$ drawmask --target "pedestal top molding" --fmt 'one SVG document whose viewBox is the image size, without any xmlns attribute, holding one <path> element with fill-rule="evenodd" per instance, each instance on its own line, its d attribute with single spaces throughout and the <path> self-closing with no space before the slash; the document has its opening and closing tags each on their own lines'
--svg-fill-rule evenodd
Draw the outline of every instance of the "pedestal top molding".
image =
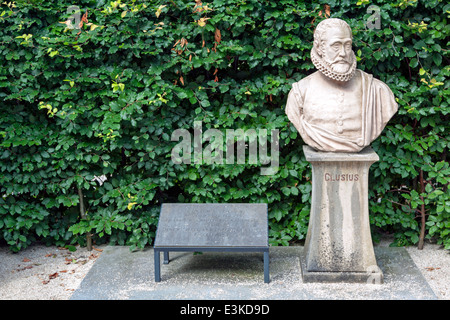
<svg viewBox="0 0 450 320">
<path fill-rule="evenodd" d="M 361 151 L 357 153 L 343 152 L 330 152 L 318 151 L 309 146 L 305 145 L 303 147 L 303 151 L 308 162 L 323 162 L 346 161 L 363 161 L 374 162 L 379 161 L 379 157 L 373 150 L 370 146 L 366 147 Z"/>
</svg>

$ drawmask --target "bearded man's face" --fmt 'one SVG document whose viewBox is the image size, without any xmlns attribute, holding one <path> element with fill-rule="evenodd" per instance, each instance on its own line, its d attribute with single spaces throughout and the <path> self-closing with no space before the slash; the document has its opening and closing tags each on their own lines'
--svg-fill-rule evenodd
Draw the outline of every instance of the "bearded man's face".
<svg viewBox="0 0 450 320">
<path fill-rule="evenodd" d="M 352 59 L 353 55 L 352 48 L 352 40 L 350 32 L 347 28 L 331 28 L 326 31 L 325 41 L 322 42 L 322 58 L 325 62 L 334 72 L 339 73 L 345 73 L 349 70 L 352 65 Z"/>
</svg>

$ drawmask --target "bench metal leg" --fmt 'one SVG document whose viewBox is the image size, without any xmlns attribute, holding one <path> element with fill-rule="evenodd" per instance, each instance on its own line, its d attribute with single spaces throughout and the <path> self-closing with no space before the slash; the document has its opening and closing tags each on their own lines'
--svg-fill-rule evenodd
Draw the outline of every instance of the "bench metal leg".
<svg viewBox="0 0 450 320">
<path fill-rule="evenodd" d="M 264 281 L 265 283 L 269 283 L 270 282 L 269 269 L 269 252 L 267 251 L 265 252 L 264 253 Z"/>
<path fill-rule="evenodd" d="M 154 261 L 155 267 L 154 265 L 155 273 L 155 282 L 159 282 L 161 281 L 160 274 L 160 251 L 156 250 L 154 250 Z"/>
<path fill-rule="evenodd" d="M 169 252 L 167 251 L 163 251 L 164 253 L 164 262 L 162 263 L 167 264 L 169 263 Z"/>
</svg>

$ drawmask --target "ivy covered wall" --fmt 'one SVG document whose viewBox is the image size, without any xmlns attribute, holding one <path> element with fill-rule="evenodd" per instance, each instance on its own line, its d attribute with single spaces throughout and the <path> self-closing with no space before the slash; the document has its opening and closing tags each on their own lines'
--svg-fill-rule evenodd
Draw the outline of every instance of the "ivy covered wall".
<svg viewBox="0 0 450 320">
<path fill-rule="evenodd" d="M 392 1 L 293 1 L 228 0 L 200 1 L 162 0 L 158 1 L 106 0 L 60 1 L 22 0 L 1 3 L 0 11 L 0 238 L 16 251 L 38 241 L 65 246 L 85 245 L 87 232 L 99 243 L 107 241 L 137 248 L 152 244 L 161 202 L 267 202 L 269 206 L 270 238 L 271 245 L 287 245 L 292 241 L 301 241 L 306 235 L 310 208 L 311 170 L 302 153 L 302 140 L 283 112 L 291 84 L 316 71 L 309 59 L 314 27 L 325 18 L 336 17 L 346 20 L 353 29 L 353 46 L 360 68 L 388 84 L 397 99 L 399 111 L 372 146 L 381 158 L 370 170 L 370 217 L 375 239 L 378 231 L 394 233 L 396 245 L 420 244 L 425 237 L 433 238 L 450 249 L 449 132 L 449 52 L 448 48 L 450 5 L 445 1 L 396 0 Z M 279 133 L 279 169 L 272 175 L 261 174 L 262 160 L 251 162 L 247 154 L 244 163 L 173 163 L 171 154 L 178 141 L 172 141 L 172 134 L 178 129 L 186 129 L 195 137 L 194 122 L 200 123 L 202 130 L 253 129 Z M 86 208 L 80 214 L 80 198 Z"/>
</svg>

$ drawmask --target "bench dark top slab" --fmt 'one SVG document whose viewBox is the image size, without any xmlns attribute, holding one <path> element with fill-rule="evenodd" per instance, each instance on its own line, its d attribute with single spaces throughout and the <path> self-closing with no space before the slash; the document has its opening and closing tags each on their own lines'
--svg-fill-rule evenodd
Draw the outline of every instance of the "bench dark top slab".
<svg viewBox="0 0 450 320">
<path fill-rule="evenodd" d="M 187 247 L 268 247 L 268 227 L 267 204 L 263 203 L 259 204 L 237 203 L 228 204 L 208 203 L 197 204 L 177 203 L 166 203 L 162 205 L 154 248 Z"/>
</svg>

